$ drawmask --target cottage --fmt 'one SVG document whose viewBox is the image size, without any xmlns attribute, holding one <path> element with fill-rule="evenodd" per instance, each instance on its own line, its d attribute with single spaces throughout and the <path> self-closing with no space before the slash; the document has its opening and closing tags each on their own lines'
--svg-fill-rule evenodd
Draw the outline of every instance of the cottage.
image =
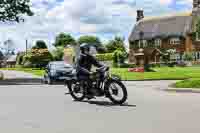
<svg viewBox="0 0 200 133">
<path fill-rule="evenodd" d="M 138 50 L 144 49 L 144 51 L 152 50 L 153 49 L 157 49 L 161 51 L 164 51 L 170 49 L 175 49 L 177 53 L 176 54 L 176 60 L 182 60 L 183 54 L 186 52 L 192 52 L 195 57 L 195 59 L 200 60 L 200 36 L 196 31 L 197 17 L 199 17 L 200 15 L 200 0 L 193 0 L 193 8 L 191 12 L 187 12 L 168 15 L 164 16 L 154 17 L 144 17 L 144 11 L 142 10 L 138 10 L 137 13 L 136 23 L 129 37 L 129 43 L 130 47 L 129 54 L 129 62 L 132 63 L 137 63 L 138 61 L 138 54 L 141 54 Z M 159 55 L 152 55 L 150 62 L 160 62 L 160 60 L 157 56 Z"/>
</svg>

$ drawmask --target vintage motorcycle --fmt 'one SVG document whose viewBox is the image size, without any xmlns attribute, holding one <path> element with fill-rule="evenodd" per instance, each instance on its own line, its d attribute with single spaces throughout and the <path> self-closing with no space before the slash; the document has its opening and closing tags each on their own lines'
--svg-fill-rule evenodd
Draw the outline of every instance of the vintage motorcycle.
<svg viewBox="0 0 200 133">
<path fill-rule="evenodd" d="M 65 80 L 65 84 L 69 90 L 69 95 L 70 93 L 73 98 L 73 99 L 77 101 L 81 101 L 87 98 L 88 89 L 92 89 L 97 91 L 98 93 L 91 94 L 95 97 L 102 97 L 104 96 L 108 98 L 115 104 L 122 104 L 125 102 L 126 102 L 128 96 L 126 87 L 125 86 L 122 82 L 119 76 L 109 74 L 109 67 L 105 66 L 102 67 L 95 70 L 97 71 L 90 75 L 90 86 L 88 82 L 77 78 L 75 71 L 74 71 L 72 75 Z"/>
</svg>

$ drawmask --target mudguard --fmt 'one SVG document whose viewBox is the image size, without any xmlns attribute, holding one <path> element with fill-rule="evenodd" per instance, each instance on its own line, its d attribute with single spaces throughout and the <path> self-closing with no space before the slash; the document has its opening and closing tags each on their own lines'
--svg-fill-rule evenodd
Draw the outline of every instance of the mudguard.
<svg viewBox="0 0 200 133">
<path fill-rule="evenodd" d="M 121 77 L 117 75 L 111 75 L 110 79 L 108 80 L 114 80 L 121 81 Z"/>
</svg>

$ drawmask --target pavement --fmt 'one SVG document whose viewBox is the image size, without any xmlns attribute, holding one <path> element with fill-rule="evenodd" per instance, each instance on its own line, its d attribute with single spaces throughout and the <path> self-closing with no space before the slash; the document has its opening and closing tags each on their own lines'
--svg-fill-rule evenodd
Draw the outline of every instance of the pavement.
<svg viewBox="0 0 200 133">
<path fill-rule="evenodd" d="M 62 85 L 0 85 L 0 131 L 0 132 L 5 133 L 69 133 L 144 133 L 199 133 L 200 129 L 199 123 L 200 123 L 199 115 L 200 109 L 200 103 L 199 105 L 200 98 L 199 94 L 193 93 L 178 93 L 165 91 L 168 87 L 168 85 L 176 81 L 137 81 L 135 82 L 124 82 L 127 87 L 129 96 L 126 104 L 122 106 L 113 105 L 109 100 L 102 98 L 98 98 L 88 102 L 77 102 L 73 101 L 70 95 L 63 95 L 68 90 Z"/>
<path fill-rule="evenodd" d="M 0 84 L 3 85 L 32 85 L 41 84 L 42 82 L 42 77 L 41 77 L 34 75 L 30 74 L 32 73 L 28 73 L 20 71 L 3 70 L 0 70 L 1 73 L 3 73 L 4 80 L 0 80 Z"/>
</svg>

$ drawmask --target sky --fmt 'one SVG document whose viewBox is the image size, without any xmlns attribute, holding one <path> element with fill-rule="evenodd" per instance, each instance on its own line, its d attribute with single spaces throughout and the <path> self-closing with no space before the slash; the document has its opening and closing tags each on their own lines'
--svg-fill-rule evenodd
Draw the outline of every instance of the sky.
<svg viewBox="0 0 200 133">
<path fill-rule="evenodd" d="M 14 42 L 17 51 L 21 51 L 25 50 L 25 46 L 26 38 L 28 41 L 28 47 L 32 47 L 36 40 L 45 40 L 45 41 L 50 49 L 53 48 L 52 44 L 54 41 L 56 36 L 61 32 L 69 33 L 77 39 L 79 37 L 83 35 L 95 35 L 99 37 L 102 42 L 106 42 L 111 39 L 112 39 L 117 35 L 125 37 L 126 41 L 126 44 L 128 44 L 128 37 L 130 33 L 133 28 L 136 21 L 136 13 L 137 9 L 144 9 L 144 16 L 157 16 L 171 13 L 188 11 L 192 10 L 192 0 L 31 0 L 31 10 L 35 13 L 33 17 L 24 16 L 26 22 L 20 23 L 0 23 L 0 47 L 3 41 L 7 39 L 12 39 Z"/>
</svg>

